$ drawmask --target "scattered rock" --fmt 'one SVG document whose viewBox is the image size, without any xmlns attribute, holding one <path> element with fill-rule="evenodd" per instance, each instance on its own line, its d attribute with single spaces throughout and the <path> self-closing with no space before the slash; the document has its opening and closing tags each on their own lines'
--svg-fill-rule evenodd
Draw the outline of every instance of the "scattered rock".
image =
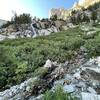
<svg viewBox="0 0 100 100">
<path fill-rule="evenodd" d="M 6 36 L 0 34 L 0 41 L 4 40 L 6 37 Z"/>
<path fill-rule="evenodd" d="M 64 30 L 68 30 L 68 27 L 66 26 L 62 26 L 63 31 Z"/>
<path fill-rule="evenodd" d="M 88 89 L 88 93 L 89 92 L 93 94 L 97 94 L 95 90 L 91 87 L 88 87 L 87 91 Z"/>
<path fill-rule="evenodd" d="M 82 25 L 84 26 L 81 26 L 81 30 L 86 32 L 90 32 L 88 31 L 92 30 L 92 27 L 86 25 Z"/>
<path fill-rule="evenodd" d="M 77 27 L 72 24 L 72 23 L 68 23 L 67 26 L 70 28 L 74 28 Z"/>
<path fill-rule="evenodd" d="M 78 72 L 73 75 L 74 78 L 80 80 L 78 79 L 82 79 L 81 78 L 80 72 Z"/>
<path fill-rule="evenodd" d="M 100 95 L 93 94 L 89 93 L 86 93 L 82 92 L 81 95 L 81 100 L 100 100 Z"/>
<path fill-rule="evenodd" d="M 42 100 L 43 94 L 42 94 L 36 97 L 34 96 L 32 96 L 27 100 Z"/>
<path fill-rule="evenodd" d="M 74 94 L 78 96 L 79 98 L 81 94 L 81 100 L 100 100 L 96 98 L 100 98 L 100 95 L 96 95 L 99 93 L 100 93 L 100 73 L 98 69 L 97 71 L 97 67 L 99 69 L 98 63 L 99 65 L 100 61 L 100 57 L 95 58 L 91 59 L 79 67 L 76 68 L 71 70 L 70 72 L 65 71 L 65 69 L 66 69 L 64 64 L 59 64 L 56 62 L 52 62 L 52 61 L 48 59 L 45 64 L 43 68 L 47 68 L 48 69 L 48 73 L 43 77 L 42 78 L 40 77 L 30 78 L 29 80 L 25 81 L 19 85 L 14 86 L 9 89 L 2 92 L 0 92 L 0 100 L 25 100 L 27 98 L 28 98 L 27 100 L 33 100 L 31 99 L 37 100 L 41 100 L 42 96 L 39 94 L 43 94 L 47 89 L 51 89 L 54 91 L 56 86 L 59 84 L 61 84 L 62 85 L 65 92 Z M 66 66 L 70 66 L 68 65 L 72 63 L 66 62 Z M 37 95 L 39 95 L 38 97 L 34 97 Z M 86 50 L 81 49 L 84 51 Z"/>
<path fill-rule="evenodd" d="M 87 32 L 87 35 L 91 35 L 96 33 L 98 31 L 91 31 Z"/>
<path fill-rule="evenodd" d="M 85 47 L 81 46 L 80 49 L 82 52 L 87 52 L 87 49 Z"/>
<path fill-rule="evenodd" d="M 53 67 L 52 66 L 52 62 L 48 59 L 45 64 L 44 67 L 49 68 Z"/>
<path fill-rule="evenodd" d="M 86 84 L 83 82 L 78 82 L 80 83 L 76 84 L 76 87 L 81 88 L 86 88 Z"/>
<path fill-rule="evenodd" d="M 71 93 L 75 91 L 75 86 L 73 85 L 65 85 L 63 88 L 65 92 Z"/>
</svg>

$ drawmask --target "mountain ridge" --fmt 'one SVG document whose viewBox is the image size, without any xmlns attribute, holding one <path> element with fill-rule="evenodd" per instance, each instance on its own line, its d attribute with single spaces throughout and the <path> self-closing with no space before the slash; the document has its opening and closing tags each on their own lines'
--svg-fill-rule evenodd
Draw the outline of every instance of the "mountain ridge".
<svg viewBox="0 0 100 100">
<path fill-rule="evenodd" d="M 100 2 L 100 0 L 79 0 L 78 4 L 83 7 L 86 8 L 96 3 Z"/>
</svg>

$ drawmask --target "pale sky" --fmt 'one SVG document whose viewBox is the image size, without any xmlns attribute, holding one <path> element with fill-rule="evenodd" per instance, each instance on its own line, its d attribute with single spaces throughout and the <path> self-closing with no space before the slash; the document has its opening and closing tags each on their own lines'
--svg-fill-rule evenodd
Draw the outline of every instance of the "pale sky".
<svg viewBox="0 0 100 100">
<path fill-rule="evenodd" d="M 16 11 L 17 14 L 28 13 L 30 13 L 33 17 L 36 16 L 40 18 L 47 18 L 49 14 L 49 10 L 52 8 L 58 8 L 62 7 L 67 8 L 71 8 L 73 5 L 75 1 L 79 1 L 77 0 L 0 0 L 0 19 L 9 20 L 10 20 L 13 15 L 12 11 Z M 84 0 L 80 0 L 82 1 Z"/>
<path fill-rule="evenodd" d="M 30 13 L 31 12 L 29 8 L 28 10 L 27 6 L 26 8 L 24 4 L 22 4 L 21 0 L 0 0 L 0 19 L 9 20 L 10 20 L 13 15 L 13 11 L 16 11 L 18 15 L 19 14 L 20 14 L 24 12 L 26 13 Z"/>
</svg>

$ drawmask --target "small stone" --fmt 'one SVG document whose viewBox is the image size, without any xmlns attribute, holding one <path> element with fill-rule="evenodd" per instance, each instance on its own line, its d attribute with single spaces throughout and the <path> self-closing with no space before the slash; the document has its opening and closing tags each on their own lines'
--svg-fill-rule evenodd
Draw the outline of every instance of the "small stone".
<svg viewBox="0 0 100 100">
<path fill-rule="evenodd" d="M 13 96 L 13 92 L 11 90 L 9 93 L 9 96 Z"/>
<path fill-rule="evenodd" d="M 34 100 L 35 98 L 36 97 L 32 96 L 28 99 L 30 100 Z"/>
<path fill-rule="evenodd" d="M 42 93 L 41 95 L 37 96 L 36 99 L 37 100 L 41 100 L 43 97 Z"/>
<path fill-rule="evenodd" d="M 80 78 L 81 80 L 81 76 L 79 72 L 77 74 L 76 72 L 73 76 L 74 78 L 79 80 Z"/>
<path fill-rule="evenodd" d="M 99 68 L 100 66 L 100 56 L 98 57 L 97 57 L 96 61 L 98 65 Z"/>
<path fill-rule="evenodd" d="M 63 88 L 65 92 L 71 93 L 75 91 L 75 86 L 73 85 L 65 85 Z"/>
<path fill-rule="evenodd" d="M 20 89 L 23 90 L 25 89 L 25 84 L 23 82 L 20 86 Z"/>
<path fill-rule="evenodd" d="M 64 63 L 64 67 L 66 67 L 67 66 L 69 62 L 67 61 Z"/>
<path fill-rule="evenodd" d="M 61 80 L 55 81 L 54 84 L 55 86 L 59 84 L 63 85 L 64 81 L 62 78 Z"/>
<path fill-rule="evenodd" d="M 51 68 L 52 66 L 52 62 L 48 59 L 45 64 L 44 67 Z"/>
<path fill-rule="evenodd" d="M 29 92 L 31 88 L 28 86 L 27 88 L 26 86 L 26 91 L 28 91 Z"/>
<path fill-rule="evenodd" d="M 82 52 L 87 52 L 87 49 L 85 47 L 81 46 L 80 49 Z"/>
<path fill-rule="evenodd" d="M 81 88 L 85 88 L 86 86 L 84 82 L 78 82 L 80 83 L 76 84 L 76 87 Z"/>
</svg>

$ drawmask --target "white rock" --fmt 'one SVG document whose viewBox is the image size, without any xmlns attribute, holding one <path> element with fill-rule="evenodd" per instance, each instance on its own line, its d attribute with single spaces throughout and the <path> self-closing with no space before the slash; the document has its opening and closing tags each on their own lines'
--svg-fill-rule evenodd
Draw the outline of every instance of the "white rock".
<svg viewBox="0 0 100 100">
<path fill-rule="evenodd" d="M 53 67 L 52 66 L 52 62 L 48 59 L 45 64 L 44 67 L 49 68 Z"/>
<path fill-rule="evenodd" d="M 68 27 L 66 26 L 62 26 L 63 30 L 68 30 Z"/>
<path fill-rule="evenodd" d="M 88 92 L 95 94 L 97 94 L 95 90 L 91 87 L 90 87 L 86 90 L 88 90 Z"/>
<path fill-rule="evenodd" d="M 84 82 L 79 82 L 79 83 L 75 85 L 80 88 L 85 88 L 86 86 Z"/>
<path fill-rule="evenodd" d="M 37 96 L 35 100 L 41 100 L 43 96 L 42 94 L 38 96 Z"/>
<path fill-rule="evenodd" d="M 20 85 L 20 89 L 23 90 L 25 89 L 25 83 L 23 83 Z"/>
<path fill-rule="evenodd" d="M 10 34 L 12 35 L 10 35 L 6 38 L 11 39 L 15 39 L 16 37 L 17 36 Z"/>
<path fill-rule="evenodd" d="M 30 87 L 29 85 L 27 88 L 26 86 L 26 91 L 28 91 L 29 92 L 31 88 Z"/>
<path fill-rule="evenodd" d="M 32 96 L 28 99 L 30 100 L 42 100 L 43 94 L 42 94 L 36 97 L 34 96 Z"/>
<path fill-rule="evenodd" d="M 62 79 L 54 82 L 54 86 L 56 86 L 60 84 L 63 85 L 64 81 L 64 79 Z"/>
<path fill-rule="evenodd" d="M 100 95 L 93 94 L 89 93 L 82 92 L 81 95 L 81 100 L 100 100 Z"/>
<path fill-rule="evenodd" d="M 91 68 L 93 67 L 89 68 L 91 67 L 87 67 L 84 69 L 88 69 L 93 71 L 97 73 L 100 73 L 100 68 Z"/>
<path fill-rule="evenodd" d="M 87 32 L 87 35 L 90 35 L 96 33 L 96 31 L 91 31 Z"/>
<path fill-rule="evenodd" d="M 53 32 L 58 32 L 57 28 L 53 26 L 52 29 L 53 27 Z"/>
<path fill-rule="evenodd" d="M 92 59 L 90 58 L 89 62 L 87 63 L 91 65 L 95 63 L 95 59 L 94 58 Z"/>
<path fill-rule="evenodd" d="M 75 79 L 81 79 L 81 77 L 80 72 L 75 73 L 73 76 Z"/>
<path fill-rule="evenodd" d="M 75 86 L 73 85 L 65 85 L 63 88 L 65 92 L 71 93 L 75 91 Z"/>
<path fill-rule="evenodd" d="M 100 56 L 98 57 L 97 57 L 96 61 L 98 65 L 99 68 L 100 66 Z"/>
<path fill-rule="evenodd" d="M 72 24 L 72 23 L 68 23 L 67 26 L 70 28 L 74 28 L 77 27 Z"/>
<path fill-rule="evenodd" d="M 14 95 L 12 91 L 10 91 L 9 94 L 10 98 L 11 97 Z"/>
<path fill-rule="evenodd" d="M 90 59 L 85 65 L 82 69 L 83 70 L 84 70 L 88 69 L 96 72 L 96 73 L 100 73 L 100 55 L 99 57 Z"/>
<path fill-rule="evenodd" d="M 6 37 L 6 36 L 0 34 L 0 41 L 4 40 Z"/>
<path fill-rule="evenodd" d="M 40 31 L 39 29 L 39 33 L 40 37 L 42 35 L 50 35 L 51 31 L 49 31 L 50 29 L 49 30 L 45 29 L 41 29 Z"/>
</svg>

